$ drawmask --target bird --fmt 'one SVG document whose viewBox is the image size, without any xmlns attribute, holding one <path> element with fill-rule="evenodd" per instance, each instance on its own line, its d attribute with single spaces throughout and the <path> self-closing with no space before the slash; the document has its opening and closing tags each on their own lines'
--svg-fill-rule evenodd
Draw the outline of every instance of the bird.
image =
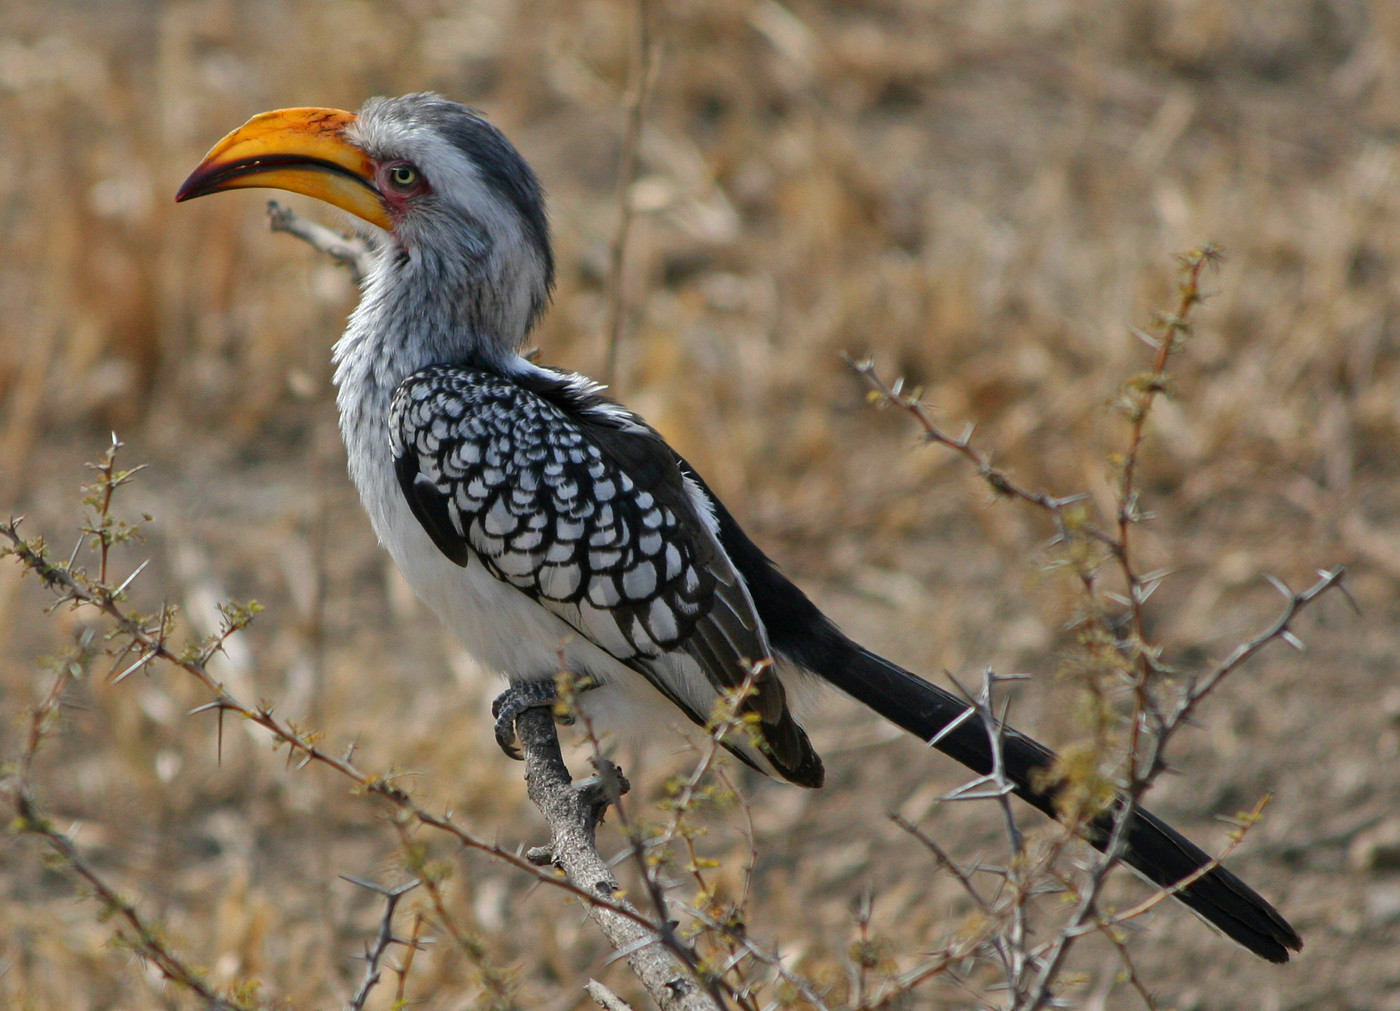
<svg viewBox="0 0 1400 1011">
<path fill-rule="evenodd" d="M 525 159 L 486 115 L 433 92 L 369 99 L 357 112 L 303 106 L 259 114 L 218 141 L 177 191 L 177 202 L 237 188 L 273 188 L 309 195 L 349 213 L 373 250 L 357 304 L 332 352 L 337 406 L 350 475 L 379 540 L 420 598 L 485 666 L 505 676 L 509 686 L 493 706 L 497 741 L 515 753 L 514 719 L 529 707 L 553 705 L 560 666 L 592 686 L 578 698 L 579 709 L 644 722 L 667 703 L 704 726 L 719 699 L 735 691 L 751 733 L 730 735 L 723 743 L 745 763 L 802 787 L 821 787 L 825 769 L 789 699 L 799 683 L 814 681 L 832 686 L 981 775 L 992 772 L 994 754 L 986 727 L 963 699 L 849 639 L 755 544 L 703 479 L 652 427 L 582 375 L 539 365 L 521 352 L 552 297 L 555 267 L 542 185 Z M 1270 903 L 1194 843 L 1145 809 L 1131 811 L 1122 836 L 1122 861 L 1253 953 L 1278 964 L 1303 947 L 1299 934 Z M 1000 727 L 1004 773 L 1017 795 L 1054 819 L 1060 790 L 1053 751 L 1010 727 Z M 1083 830 L 1087 841 L 1101 850 L 1111 844 L 1112 807 Z"/>
</svg>

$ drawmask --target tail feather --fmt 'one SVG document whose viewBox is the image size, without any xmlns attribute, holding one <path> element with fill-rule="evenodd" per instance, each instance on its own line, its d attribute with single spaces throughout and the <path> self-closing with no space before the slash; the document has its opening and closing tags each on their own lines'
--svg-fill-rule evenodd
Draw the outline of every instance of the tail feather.
<svg viewBox="0 0 1400 1011">
<path fill-rule="evenodd" d="M 933 746 L 976 772 L 987 775 L 993 767 L 987 731 L 979 720 L 967 720 L 943 734 L 969 707 L 961 699 L 851 642 L 850 651 L 838 664 L 814 670 L 821 677 L 907 731 L 927 741 L 943 733 Z M 1295 929 L 1265 900 L 1224 866 L 1216 866 L 1176 893 L 1176 898 L 1244 947 L 1269 961 L 1283 963 L 1303 945 Z M 1124 862 L 1160 887 L 1170 887 L 1194 874 L 1213 860 L 1206 852 L 1147 810 L 1136 811 L 1126 829 Z M 1009 728 L 1005 728 L 1002 748 L 1005 771 L 1018 796 L 1050 816 L 1057 816 L 1055 787 L 1037 789 L 1038 773 L 1051 765 L 1056 757 L 1049 749 Z M 1085 839 L 1101 851 L 1107 846 L 1113 815 L 1109 812 L 1090 825 Z"/>
<path fill-rule="evenodd" d="M 722 545 L 746 582 L 775 653 L 832 684 L 902 728 L 928 742 L 937 737 L 936 748 L 980 774 L 991 772 L 992 756 L 985 728 L 971 719 L 944 733 L 969 708 L 962 700 L 852 642 L 757 548 L 687 463 L 677 462 L 712 500 Z M 1302 947 L 1300 936 L 1273 907 L 1231 872 L 1217 865 L 1175 894 L 1178 899 L 1228 936 L 1261 957 L 1281 964 Z M 1149 812 L 1139 810 L 1126 828 L 1124 862 L 1161 887 L 1171 887 L 1199 871 L 1213 860 L 1208 854 Z M 1054 786 L 1036 785 L 1038 771 L 1050 768 L 1056 757 L 1047 747 L 1006 727 L 1002 747 L 1005 769 L 1019 796 L 1051 817 L 1057 816 Z M 1112 823 L 1111 812 L 1089 827 L 1087 841 L 1101 849 L 1107 845 Z"/>
</svg>

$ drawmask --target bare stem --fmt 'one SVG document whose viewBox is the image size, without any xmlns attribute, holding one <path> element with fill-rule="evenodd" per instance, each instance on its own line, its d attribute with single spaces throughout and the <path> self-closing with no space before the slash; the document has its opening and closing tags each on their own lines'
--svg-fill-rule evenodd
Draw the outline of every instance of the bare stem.
<svg viewBox="0 0 1400 1011">
<path fill-rule="evenodd" d="M 1323 571 L 1307 590 L 1297 593 L 1271 578 L 1288 603 L 1275 621 L 1238 646 L 1222 661 L 1192 679 L 1173 682 L 1170 696 L 1161 691 L 1159 649 L 1149 641 L 1144 606 L 1160 574 L 1141 574 L 1133 555 L 1132 527 L 1143 520 L 1136 484 L 1148 418 L 1158 395 L 1168 389 L 1167 365 L 1190 332 L 1192 312 L 1202 300 L 1201 283 L 1205 268 L 1219 259 L 1219 250 L 1208 244 L 1181 257 L 1182 273 L 1176 310 L 1158 321 L 1159 337 L 1139 333 L 1154 348 L 1150 369 L 1125 383 L 1122 400 L 1130 421 L 1127 446 L 1116 462 L 1115 511 L 1108 523 L 1095 523 L 1077 505 L 1086 495 L 1059 497 L 1025 487 L 994 466 L 989 456 L 971 445 L 971 427 L 957 438 L 942 430 L 916 396 L 905 393 L 901 380 L 885 382 L 868 362 L 846 361 L 871 387 L 871 399 L 906 411 L 922 429 L 926 440 L 947 447 L 971 464 L 997 495 L 1024 502 L 1048 514 L 1066 548 L 1078 541 L 1097 546 L 1100 560 L 1112 559 L 1125 583 L 1126 620 L 1117 619 L 1106 610 L 1096 574 L 1097 562 L 1071 553 L 1070 559 L 1085 594 L 1090 619 L 1100 631 L 1113 670 L 1121 672 L 1133 692 L 1122 756 L 1122 776 L 1112 811 L 1112 826 L 1104 848 L 1086 867 L 1079 886 L 1062 879 L 1078 893 L 1074 908 L 1050 941 L 1034 949 L 1027 946 L 1023 921 L 1009 922 L 992 943 L 1020 954 L 1026 974 L 1010 973 L 1008 983 L 1017 1011 L 1044 1007 L 1054 1000 L 1052 989 L 1077 938 L 1096 929 L 1110 934 L 1122 954 L 1126 977 L 1149 1008 L 1153 1005 L 1113 927 L 1139 916 L 1216 868 L 1258 818 L 1263 805 L 1242 817 L 1241 827 L 1224 853 L 1172 887 L 1158 889 L 1146 901 L 1112 918 L 1098 913 L 1098 902 L 1108 875 L 1121 859 L 1124 838 L 1148 788 L 1165 769 L 1164 750 L 1209 694 L 1244 663 L 1275 639 L 1302 648 L 1290 627 L 1302 610 L 1332 588 L 1344 593 L 1342 568 Z M 957 790 L 949 799 L 981 797 L 1005 798 L 994 759 L 992 772 Z M 940 862 L 952 867 L 964 888 L 985 911 L 989 906 L 966 875 L 935 847 Z M 970 701 L 991 731 L 1002 724 L 991 712 L 985 685 L 983 694 Z M 1018 848 L 1014 823 L 1009 822 L 1013 851 Z M 1009 902 L 1021 910 L 1024 891 Z M 1108 737 L 1099 735 L 1099 748 L 1108 747 Z M 992 753 L 998 755 L 998 739 L 993 733 Z"/>
<path fill-rule="evenodd" d="M 454 822 L 450 813 L 437 815 L 424 808 L 395 783 L 394 773 L 373 774 L 360 769 L 350 758 L 353 748 L 340 757 L 321 746 L 319 734 L 296 727 L 279 717 L 270 705 L 249 706 L 236 697 L 209 673 L 207 665 L 223 640 L 246 624 L 247 617 L 230 623 L 215 640 L 196 651 L 175 652 L 167 643 L 173 617 L 168 610 L 146 620 L 127 612 L 116 601 L 108 588 L 91 585 L 76 578 L 66 567 L 50 562 L 40 546 L 19 536 L 15 520 L 0 525 L 0 536 L 11 542 L 11 553 L 59 594 L 59 602 L 92 607 L 109 618 L 121 636 L 131 640 L 140 659 L 122 675 L 157 660 L 171 665 L 194 677 L 214 698 L 192 712 L 233 713 L 270 733 L 277 744 L 287 746 L 299 769 L 313 763 L 329 769 L 350 780 L 359 790 L 384 800 L 412 821 L 445 834 L 464 847 L 482 852 L 547 884 L 572 894 L 591 904 L 605 906 L 645 927 L 651 923 L 637 912 L 588 893 L 556 875 L 534 866 L 523 856 L 500 845 L 482 840 Z"/>
<path fill-rule="evenodd" d="M 385 901 L 385 911 L 373 943 L 367 947 L 364 959 L 366 966 L 360 984 L 351 999 L 346 1005 L 346 1011 L 363 1011 L 366 1000 L 381 978 L 380 965 L 389 948 L 395 944 L 416 947 L 418 942 L 396 936 L 393 931 L 393 918 L 400 900 L 407 893 L 418 886 L 420 882 L 416 879 L 394 888 L 387 888 L 372 882 L 342 874 L 345 880 L 382 896 Z M 402 991 L 402 974 L 399 985 Z"/>
<path fill-rule="evenodd" d="M 655 69 L 659 63 L 651 35 L 647 0 L 635 0 L 635 42 L 632 76 L 626 103 L 626 121 L 616 192 L 617 224 L 611 244 L 604 303 L 605 316 L 602 331 L 606 343 L 604 365 L 602 373 L 604 384 L 613 385 L 619 380 L 618 363 L 626 316 L 625 307 L 626 297 L 625 274 L 635 212 L 631 193 L 637 176 L 641 139 L 649 97 L 654 83 Z"/>
<path fill-rule="evenodd" d="M 345 236 L 331 229 L 302 217 L 289 208 L 273 200 L 269 200 L 267 207 L 270 229 L 274 232 L 285 232 L 303 240 L 317 250 L 327 255 L 350 270 L 353 280 L 357 285 L 361 283 L 371 268 L 374 250 L 368 243 L 356 236 Z"/>
</svg>

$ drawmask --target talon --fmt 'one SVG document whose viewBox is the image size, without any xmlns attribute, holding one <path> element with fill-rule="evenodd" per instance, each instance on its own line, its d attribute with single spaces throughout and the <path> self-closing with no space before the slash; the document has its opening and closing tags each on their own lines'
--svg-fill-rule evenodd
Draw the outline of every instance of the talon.
<svg viewBox="0 0 1400 1011">
<path fill-rule="evenodd" d="M 523 760 L 523 754 L 517 744 L 517 739 L 514 728 L 514 719 L 507 721 L 496 720 L 495 729 L 495 735 L 498 745 L 507 756 L 518 761 Z"/>
<path fill-rule="evenodd" d="M 513 684 L 493 700 L 491 709 L 495 722 L 495 735 L 498 744 L 506 755 L 516 760 L 523 760 L 523 754 L 518 746 L 515 720 L 528 709 L 546 707 L 552 709 L 557 699 L 557 691 L 554 681 L 544 681 L 530 681 Z"/>
</svg>

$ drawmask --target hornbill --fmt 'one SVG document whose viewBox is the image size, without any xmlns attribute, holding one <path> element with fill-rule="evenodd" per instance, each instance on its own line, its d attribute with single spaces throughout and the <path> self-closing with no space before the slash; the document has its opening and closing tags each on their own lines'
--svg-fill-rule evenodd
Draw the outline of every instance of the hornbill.
<svg viewBox="0 0 1400 1011">
<path fill-rule="evenodd" d="M 549 704 L 560 665 L 595 684 L 578 701 L 589 712 L 622 707 L 636 721 L 638 703 L 666 700 L 703 726 L 720 694 L 754 679 L 746 705 L 758 733 L 731 735 L 725 745 L 747 763 L 804 787 L 821 786 L 823 765 L 788 704 L 786 685 L 805 676 L 829 683 L 980 774 L 991 770 L 992 754 L 982 721 L 964 718 L 969 704 L 848 639 L 751 541 L 693 468 L 641 419 L 582 376 L 536 365 L 519 352 L 550 299 L 555 269 L 541 188 L 531 168 L 501 132 L 478 113 L 434 93 L 370 99 L 358 112 L 299 107 L 260 114 L 219 141 L 179 189 L 177 201 L 240 187 L 274 187 L 317 197 L 363 220 L 375 250 L 358 305 L 333 352 L 338 407 L 349 472 L 380 541 L 421 598 L 485 665 L 505 675 L 511 686 L 495 706 L 497 738 L 508 752 L 514 748 L 514 718 L 529 706 Z M 1285 962 L 1302 939 L 1272 906 L 1226 868 L 1215 865 L 1175 894 L 1176 898 L 1265 960 Z M 1171 887 L 1211 863 L 1205 852 L 1147 811 L 1138 810 L 1128 823 L 1123 860 L 1159 886 Z M 1006 775 L 1018 795 L 1053 818 L 1057 813 L 1052 751 L 1007 727 L 1003 745 Z M 1090 844 L 1107 846 L 1111 812 L 1085 830 Z"/>
</svg>

